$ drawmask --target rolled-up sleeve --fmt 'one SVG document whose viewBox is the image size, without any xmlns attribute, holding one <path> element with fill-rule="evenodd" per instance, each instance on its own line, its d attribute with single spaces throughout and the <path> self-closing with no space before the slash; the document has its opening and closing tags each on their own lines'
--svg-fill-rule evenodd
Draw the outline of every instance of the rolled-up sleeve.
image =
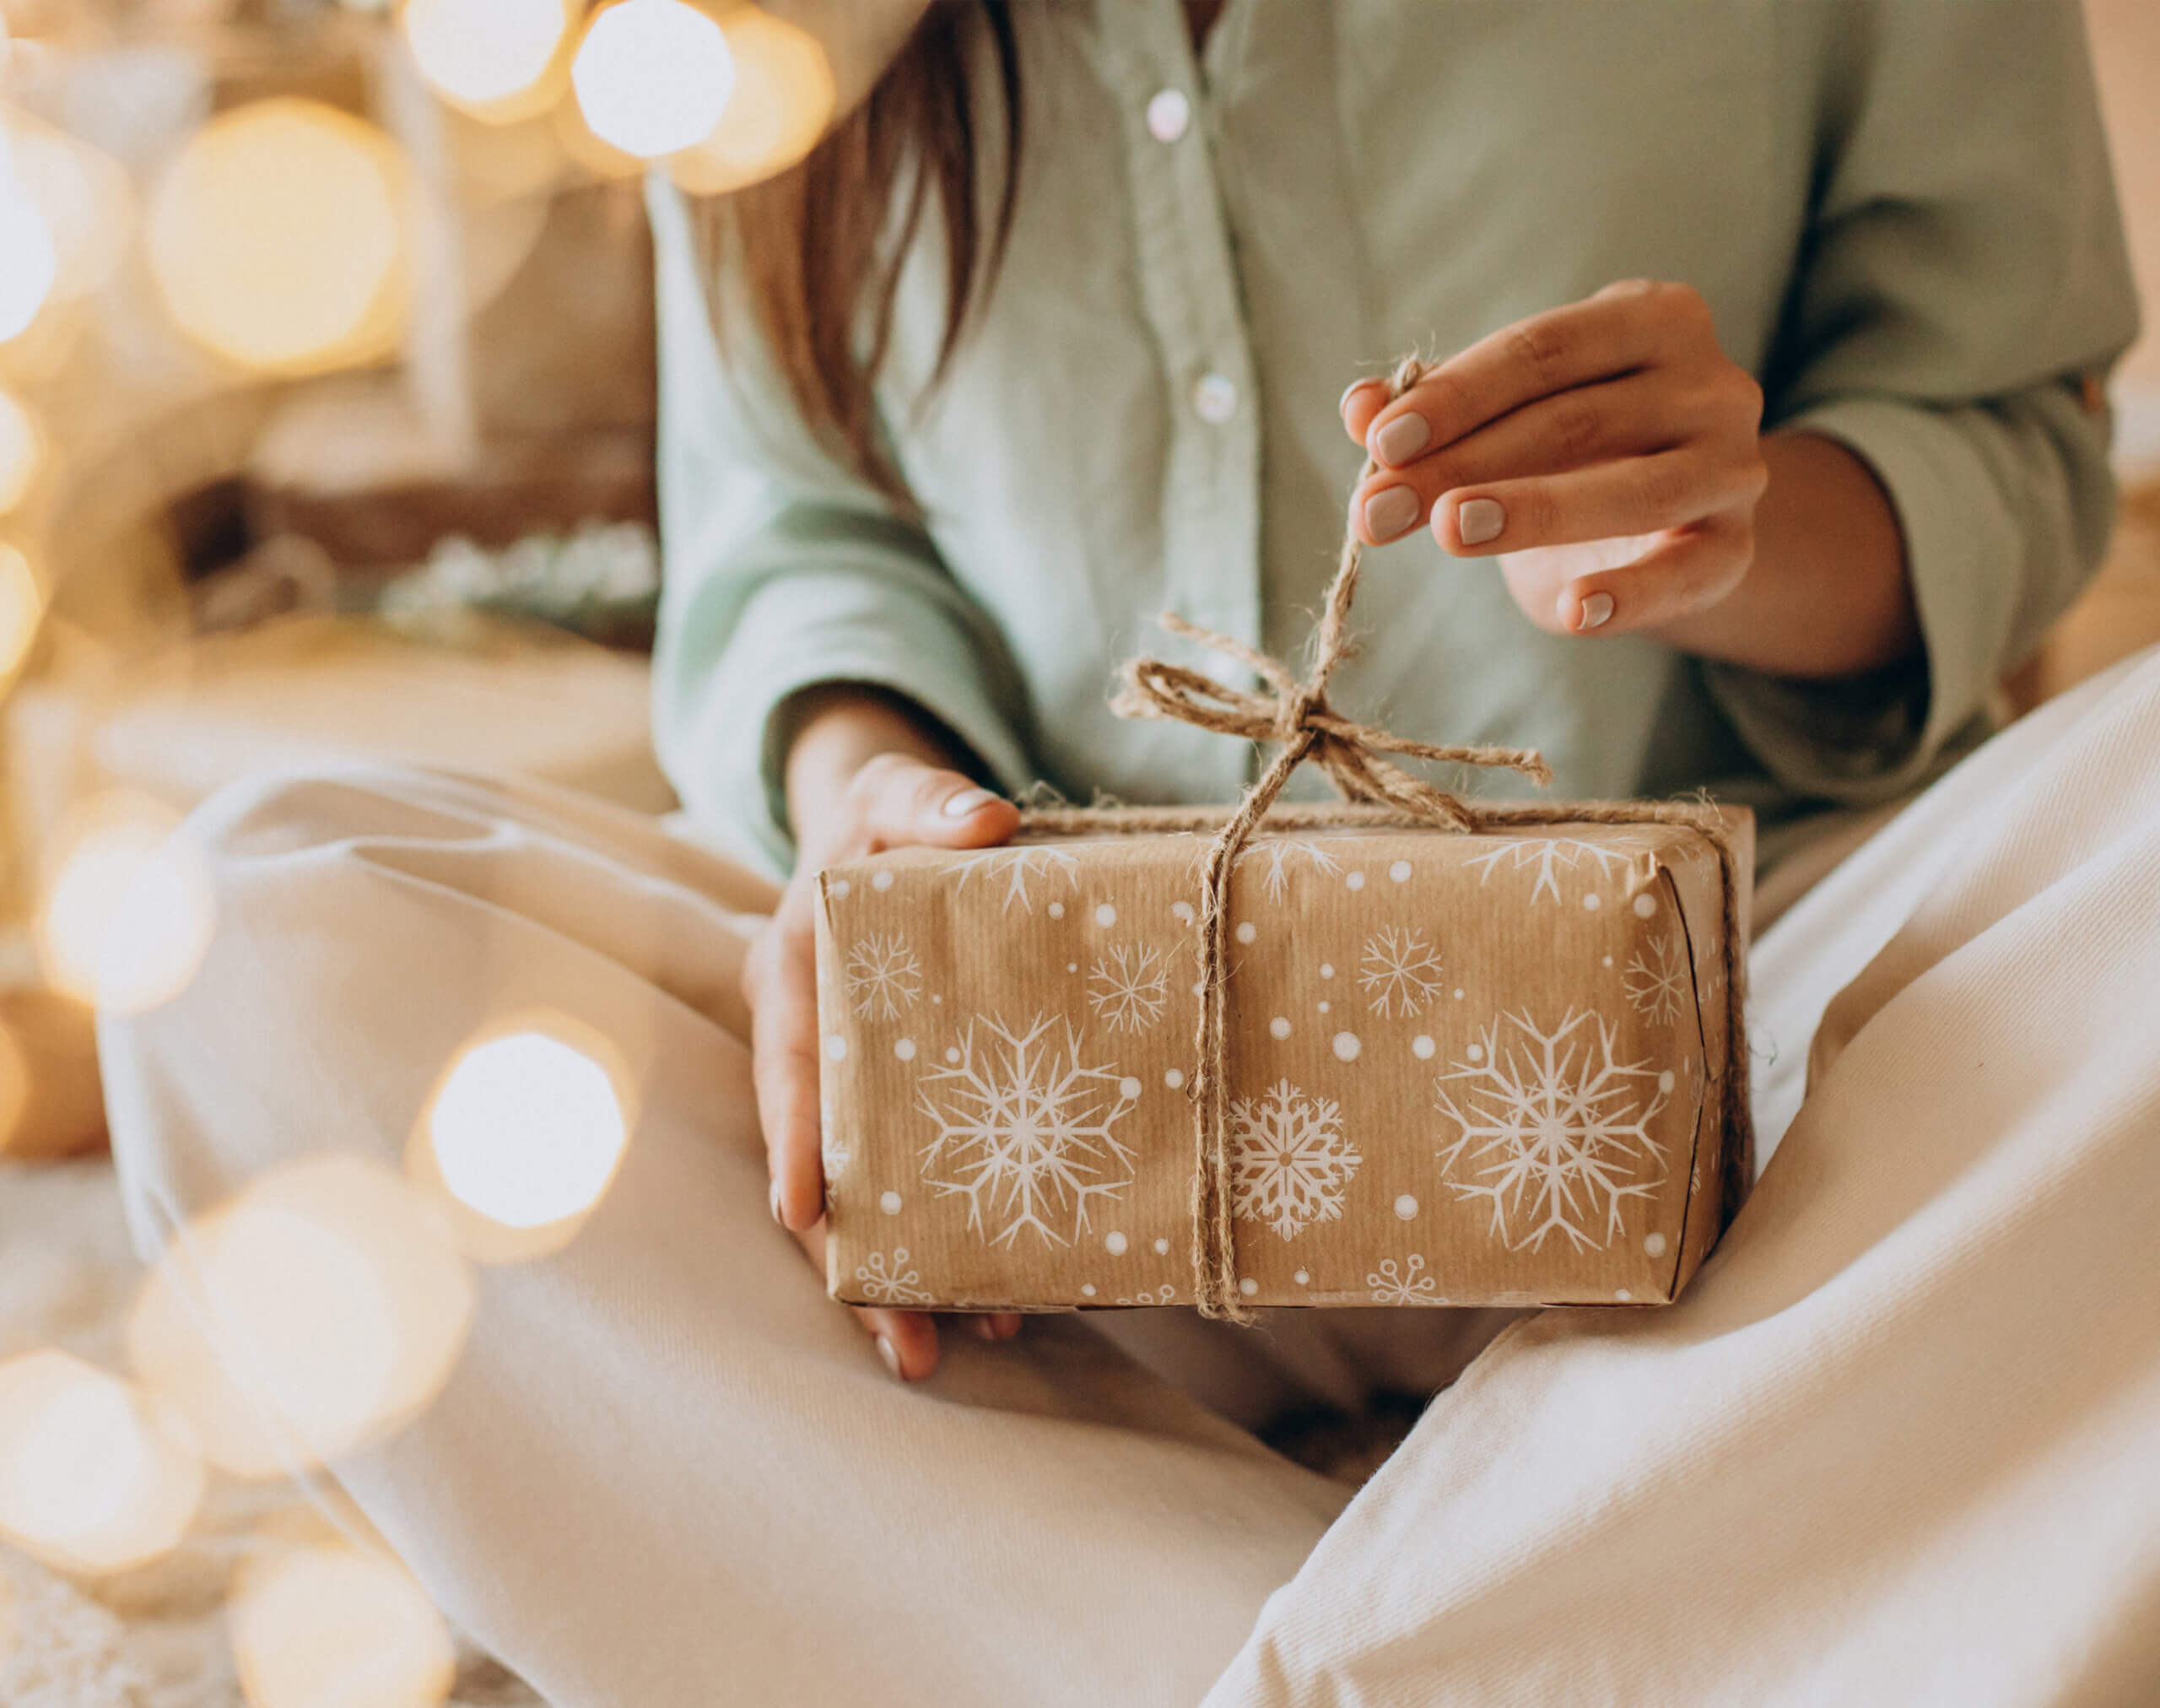
<svg viewBox="0 0 2160 1708">
<path fill-rule="evenodd" d="M 1771 428 L 1817 433 L 1844 445 L 1870 467 L 1888 495 L 1900 527 L 1922 635 L 1924 656 L 1908 668 L 1863 680 L 1808 684 L 1712 663 L 1703 668 L 1710 692 L 1763 765 L 1793 793 L 1845 803 L 1886 799 L 1917 784 L 2088 579 L 2105 549 L 2114 509 L 2106 411 L 2092 407 L 2099 382 L 2136 334 L 2136 307 L 2079 14 L 2071 0 L 1963 0 L 1954 7 L 1887 3 L 1853 6 L 1824 73 L 1816 208 L 1767 388 Z"/>
<path fill-rule="evenodd" d="M 1020 732 L 1024 697 L 996 628 L 949 575 L 926 532 L 822 451 L 793 412 L 783 381 L 744 316 L 734 317 L 724 361 L 712 328 L 687 209 L 672 187 L 656 181 L 647 193 L 656 246 L 660 354 L 659 469 L 664 578 L 654 673 L 653 721 L 660 759 L 695 824 L 740 857 L 770 872 L 784 872 L 794 857 L 782 790 L 778 714 L 790 695 L 824 683 L 860 682 L 889 689 L 922 707 L 968 747 L 988 780 L 1017 790 L 1031 774 Z"/>
</svg>

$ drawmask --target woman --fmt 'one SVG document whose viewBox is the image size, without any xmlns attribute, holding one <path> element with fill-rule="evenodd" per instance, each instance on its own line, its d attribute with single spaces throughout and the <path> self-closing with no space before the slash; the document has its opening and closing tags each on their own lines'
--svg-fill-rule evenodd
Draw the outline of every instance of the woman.
<svg viewBox="0 0 2160 1708">
<path fill-rule="evenodd" d="M 1285 1404 L 1446 1379 L 1492 1327 L 1452 1313 L 1314 1316 L 1244 1336 L 1157 1312 L 950 1342 L 919 1314 L 859 1312 L 900 1384 L 887 1384 L 762 1209 L 813 1244 L 821 1198 L 805 875 L 870 846 L 995 842 L 1029 781 L 1137 800 L 1233 797 L 1252 757 L 1218 735 L 1112 718 L 1104 689 L 1163 608 L 1286 655 L 1302 643 L 1364 446 L 1380 465 L 1350 500 L 1370 565 L 1340 701 L 1418 737 L 1537 746 L 1568 796 L 1712 787 L 1762 812 L 1774 850 L 1912 792 L 1975 741 L 1985 697 L 2092 569 L 2111 513 L 2099 383 L 2135 322 L 2074 8 L 2038 4 L 1288 5 L 1253 0 L 933 9 L 893 0 L 854 19 L 899 55 L 799 175 L 710 209 L 658 190 L 667 584 L 656 700 L 659 745 L 694 824 L 789 889 L 596 808 L 510 785 L 368 771 L 230 794 L 197 821 L 219 852 L 220 938 L 182 999 L 105 1034 L 119 1138 L 146 1238 L 295 1145 L 294 1134 L 394 1153 L 443 1060 L 505 1005 L 549 1003 L 607 1032 L 640 1074 L 640 1138 L 603 1208 L 561 1257 L 493 1274 L 465 1362 L 419 1424 L 338 1474 L 447 1608 L 560 1702 L 1191 1703 L 1241 1703 L 1985 1698 L 1954 1662 L 1969 1616 L 2008 1700 L 2098 1692 L 2152 1647 L 2152 1474 L 2120 1445 L 2091 1451 L 2114 1503 L 2044 1500 L 2051 1449 L 2145 1419 L 2028 1300 L 2107 1312 L 2124 1369 L 2152 1377 L 2154 1278 L 2069 1262 L 2064 1203 L 2119 1223 L 2154 1192 L 2110 1137 L 2160 1100 L 2141 1078 L 2079 1080 L 2098 1117 L 2053 1151 L 2001 1111 L 2080 1107 L 2013 1088 L 1979 976 L 2043 991 L 2050 1040 L 2078 1020 L 2120 1044 L 2120 982 L 2090 960 L 2097 853 L 2149 832 L 2160 682 L 2136 673 L 1991 745 L 1802 905 L 1758 954 L 1774 1121 L 1829 996 L 1884 949 L 1817 1035 L 1817 1086 L 1784 1162 L 1680 1307 L 1616 1322 L 1552 1312 L 1492 1348 L 1359 1498 L 1267 1453 L 1245 1430 Z M 1444 360 L 1393 402 L 1369 381 L 1412 346 Z M 2107 786 L 2049 803 L 2049 779 L 2109 766 Z"/>
</svg>

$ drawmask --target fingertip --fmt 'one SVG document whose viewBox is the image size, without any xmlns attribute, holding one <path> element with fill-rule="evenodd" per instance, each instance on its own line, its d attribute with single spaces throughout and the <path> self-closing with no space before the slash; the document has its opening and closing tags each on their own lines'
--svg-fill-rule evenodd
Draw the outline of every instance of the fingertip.
<svg viewBox="0 0 2160 1708">
<path fill-rule="evenodd" d="M 1018 827 L 1021 814 L 1015 803 L 988 789 L 970 784 L 956 790 L 935 808 L 924 831 L 926 838 L 947 846 L 967 847 L 993 844 L 1008 839 Z"/>
<path fill-rule="evenodd" d="M 1563 630 L 1574 634 L 1591 634 L 1610 627 L 1617 604 L 1612 593 L 1592 585 L 1574 584 L 1563 590 L 1558 598 L 1557 615 Z"/>
<path fill-rule="evenodd" d="M 938 1338 L 935 1322 L 925 1314 L 910 1312 L 890 1313 L 880 1330 L 880 1343 L 892 1346 L 894 1372 L 904 1381 L 911 1382 L 923 1381 L 934 1373 L 939 1360 Z"/>
<path fill-rule="evenodd" d="M 1380 381 L 1373 377 L 1354 381 L 1343 392 L 1338 403 L 1338 412 L 1349 437 L 1363 448 L 1372 420 L 1385 403 L 1385 389 Z"/>
</svg>

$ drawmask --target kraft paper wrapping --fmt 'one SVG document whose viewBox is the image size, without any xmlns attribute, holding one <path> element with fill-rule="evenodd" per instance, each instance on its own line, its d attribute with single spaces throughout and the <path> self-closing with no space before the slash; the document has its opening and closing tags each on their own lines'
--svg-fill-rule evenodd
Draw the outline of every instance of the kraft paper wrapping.
<svg viewBox="0 0 2160 1708">
<path fill-rule="evenodd" d="M 1228 1000 L 1231 1178 L 1240 1295 L 1250 1305 L 1654 1304 L 1676 1298 L 1721 1230 L 1734 1141 L 1725 1122 L 1729 966 L 1720 858 L 1709 835 L 1688 825 L 1564 824 L 1464 835 L 1392 827 L 1261 829 L 1233 871 Z M 1209 835 L 1194 832 L 1032 837 L 987 851 L 899 849 L 823 872 L 818 938 L 829 1292 L 845 1301 L 973 1311 L 1191 1303 L 1197 875 Z M 1725 833 L 1743 888 L 1752 858 L 1752 824 L 1731 813 Z"/>
</svg>

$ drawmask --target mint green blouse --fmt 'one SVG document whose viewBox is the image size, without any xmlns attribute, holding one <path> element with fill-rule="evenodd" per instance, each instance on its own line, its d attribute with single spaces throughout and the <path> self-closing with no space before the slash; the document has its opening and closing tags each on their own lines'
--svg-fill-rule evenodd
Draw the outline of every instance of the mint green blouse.
<svg viewBox="0 0 2160 1708">
<path fill-rule="evenodd" d="M 1229 668 L 1154 630 L 1164 608 L 1297 659 L 1333 562 L 1359 453 L 1338 424 L 1338 394 L 1407 350 L 1448 354 L 1497 327 L 1631 276 L 1688 281 L 1712 304 L 1724 349 L 1763 381 L 1769 424 L 1828 435 L 1868 462 L 1894 500 L 1918 599 L 1925 658 L 1878 678 L 1811 685 L 1689 657 L 1645 638 L 1548 636 L 1520 615 L 1491 560 L 1451 560 L 1423 532 L 1370 554 L 1357 613 L 1364 645 L 1331 696 L 1346 712 L 1420 738 L 1536 746 L 1552 762 L 1560 798 L 1656 794 L 1704 786 L 1779 820 L 1908 791 L 1971 737 L 1992 686 L 2077 592 L 2103 550 L 2113 511 L 2106 418 L 2083 400 L 2136 332 L 2136 308 L 2075 0 L 1230 0 L 1196 61 L 1178 0 L 1039 0 L 1018 7 L 1029 128 L 1010 252 L 947 383 L 918 411 L 943 304 L 935 235 L 910 260 L 880 399 L 899 466 L 926 520 L 905 522 L 813 441 L 754 337 L 716 348 L 679 197 L 656 183 L 665 586 L 654 690 L 659 752 L 695 824 L 767 870 L 791 861 L 773 726 L 787 695 L 827 680 L 873 682 L 914 700 L 965 741 L 991 781 L 1137 803 L 1232 799 L 1254 773 L 1247 745 L 1178 724 L 1120 721 L 1104 703 L 1119 662 L 1145 648 L 1221 673 Z"/>
</svg>

